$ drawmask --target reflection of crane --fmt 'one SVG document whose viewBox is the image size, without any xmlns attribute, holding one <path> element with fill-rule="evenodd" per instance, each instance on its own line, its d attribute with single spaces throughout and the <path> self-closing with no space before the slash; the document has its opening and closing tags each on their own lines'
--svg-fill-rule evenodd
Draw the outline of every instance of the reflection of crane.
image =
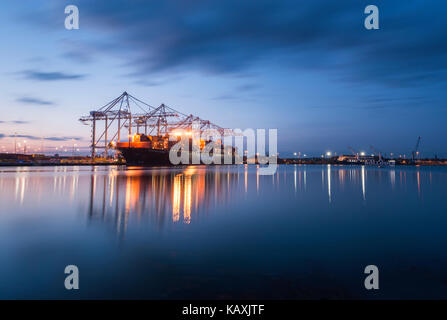
<svg viewBox="0 0 447 320">
<path fill-rule="evenodd" d="M 419 136 L 417 140 L 416 146 L 415 147 L 413 152 L 412 150 L 412 160 L 415 160 L 419 154 L 419 147 L 421 139 L 421 136 Z"/>
<path fill-rule="evenodd" d="M 371 145 L 370 148 L 374 153 L 378 154 L 379 158 L 379 161 L 383 160 L 382 159 L 382 154 L 381 152 L 377 150 Z"/>
<path fill-rule="evenodd" d="M 356 156 L 356 157 L 358 161 L 359 156 L 359 153 L 355 151 L 352 147 L 348 146 L 349 150 L 351 151 L 354 156 Z"/>
</svg>

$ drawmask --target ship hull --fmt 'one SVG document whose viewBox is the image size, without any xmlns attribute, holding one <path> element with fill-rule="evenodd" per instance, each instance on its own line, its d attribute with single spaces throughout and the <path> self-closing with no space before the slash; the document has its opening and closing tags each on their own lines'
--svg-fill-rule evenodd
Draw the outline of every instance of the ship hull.
<svg viewBox="0 0 447 320">
<path fill-rule="evenodd" d="M 169 150 L 161 150 L 146 148 L 133 148 L 123 147 L 121 148 L 116 148 L 119 150 L 126 161 L 126 165 L 131 166 L 175 166 L 171 162 L 169 158 Z M 230 164 L 236 163 L 236 159 L 233 155 Z M 226 162 L 223 156 L 222 157 L 220 163 L 223 164 Z M 193 163 L 190 155 L 189 159 L 189 163 Z"/>
<path fill-rule="evenodd" d="M 142 148 L 120 148 L 118 149 L 122 154 L 126 161 L 126 165 L 149 166 L 165 166 L 172 165 L 169 159 L 169 151 L 165 150 L 161 150 Z"/>
</svg>

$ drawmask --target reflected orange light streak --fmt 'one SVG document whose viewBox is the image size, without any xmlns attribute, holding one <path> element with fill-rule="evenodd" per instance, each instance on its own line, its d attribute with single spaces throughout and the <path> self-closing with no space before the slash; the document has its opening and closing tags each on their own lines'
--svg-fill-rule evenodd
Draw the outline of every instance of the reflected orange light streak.
<svg viewBox="0 0 447 320">
<path fill-rule="evenodd" d="M 417 171 L 417 180 L 418 194 L 420 197 L 421 193 L 421 186 L 420 177 L 420 173 L 421 172 Z"/>
<path fill-rule="evenodd" d="M 184 215 L 183 219 L 185 223 L 189 224 L 191 221 L 191 198 L 192 194 L 191 193 L 192 185 L 191 180 L 191 176 L 186 176 L 185 179 L 184 198 L 184 205 L 183 203 L 184 211 Z"/>
<path fill-rule="evenodd" d="M 182 174 L 179 174 L 174 177 L 173 198 L 173 209 L 172 216 L 173 222 L 175 222 L 179 221 L 180 214 L 180 210 L 181 190 L 181 184 Z"/>
</svg>

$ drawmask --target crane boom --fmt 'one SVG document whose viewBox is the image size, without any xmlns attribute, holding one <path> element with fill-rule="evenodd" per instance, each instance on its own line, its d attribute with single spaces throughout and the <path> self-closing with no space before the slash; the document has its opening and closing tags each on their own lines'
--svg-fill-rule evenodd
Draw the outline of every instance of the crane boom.
<svg viewBox="0 0 447 320">
<path fill-rule="evenodd" d="M 354 150 L 351 146 L 348 146 L 348 148 L 355 157 L 356 155 L 357 161 L 359 157 L 359 153 Z"/>
<path fill-rule="evenodd" d="M 421 139 L 421 135 L 420 137 L 419 135 L 416 143 L 416 145 L 413 152 L 412 153 L 412 160 L 415 160 L 417 157 L 419 153 L 419 148 Z"/>
</svg>

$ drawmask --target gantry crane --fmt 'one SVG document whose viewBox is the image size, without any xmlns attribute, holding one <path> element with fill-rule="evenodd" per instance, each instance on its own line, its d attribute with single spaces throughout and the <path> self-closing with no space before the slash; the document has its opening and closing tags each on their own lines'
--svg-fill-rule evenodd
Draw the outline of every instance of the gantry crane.
<svg viewBox="0 0 447 320">
<path fill-rule="evenodd" d="M 128 133 L 129 144 L 132 138 L 132 128 L 136 128 L 137 135 L 140 133 L 140 128 L 144 128 L 145 135 L 151 135 L 164 136 L 168 135 L 175 130 L 190 130 L 193 128 L 201 131 L 214 130 L 223 136 L 236 135 L 231 129 L 225 129 L 207 120 L 204 120 L 191 114 L 187 115 L 176 110 L 162 103 L 157 109 L 126 92 L 122 94 L 105 105 L 96 111 L 91 111 L 89 116 L 84 116 L 79 119 L 83 124 L 87 125 L 91 123 L 92 131 L 91 155 L 94 160 L 97 148 L 104 148 L 106 158 L 111 144 L 121 141 L 121 131 L 125 128 Z M 104 121 L 103 131 L 97 139 L 98 121 Z M 116 131 L 110 132 L 112 124 L 117 123 Z M 133 111 L 138 109 L 138 114 Z"/>
</svg>

